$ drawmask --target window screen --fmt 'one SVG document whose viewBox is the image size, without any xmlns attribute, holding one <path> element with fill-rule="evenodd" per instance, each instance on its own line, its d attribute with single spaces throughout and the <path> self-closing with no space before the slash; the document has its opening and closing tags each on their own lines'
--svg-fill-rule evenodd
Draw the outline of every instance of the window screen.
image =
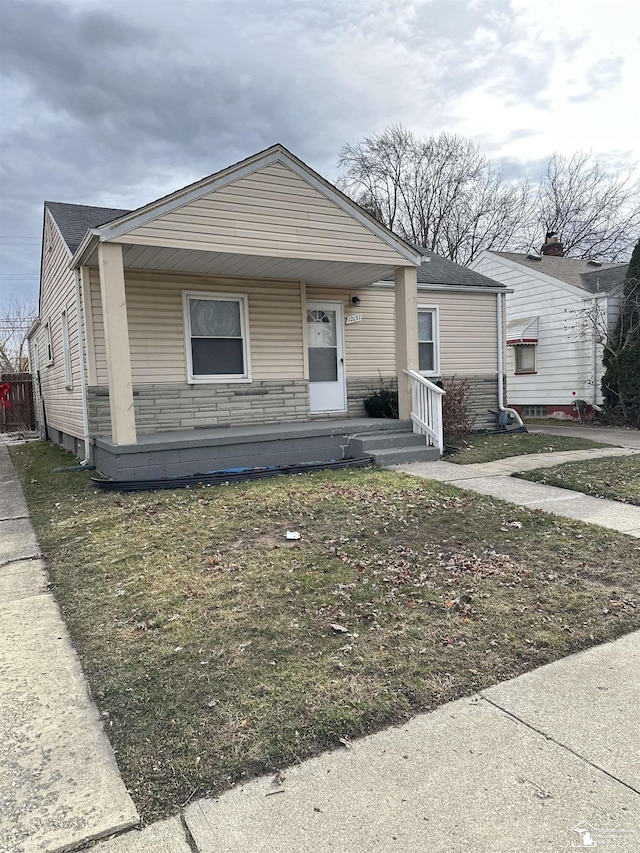
<svg viewBox="0 0 640 853">
<path fill-rule="evenodd" d="M 226 300 L 189 298 L 189 316 L 191 339 L 192 371 L 193 376 L 246 376 L 245 355 L 241 300 Z"/>
</svg>

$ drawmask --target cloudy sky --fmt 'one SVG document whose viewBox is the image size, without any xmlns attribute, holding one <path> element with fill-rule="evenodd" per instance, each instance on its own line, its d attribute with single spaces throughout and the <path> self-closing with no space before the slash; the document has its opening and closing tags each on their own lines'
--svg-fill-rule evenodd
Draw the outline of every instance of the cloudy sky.
<svg viewBox="0 0 640 853">
<path fill-rule="evenodd" d="M 134 208 L 279 141 L 328 178 L 336 179 L 340 148 L 397 122 L 424 136 L 444 130 L 470 136 L 491 157 L 507 161 L 511 175 L 534 171 L 554 151 L 569 154 L 582 148 L 598 154 L 613 167 L 639 160 L 640 14 L 635 0 L 296 0 L 0 0 L 0 307 L 12 295 L 37 295 L 43 200 Z"/>
</svg>

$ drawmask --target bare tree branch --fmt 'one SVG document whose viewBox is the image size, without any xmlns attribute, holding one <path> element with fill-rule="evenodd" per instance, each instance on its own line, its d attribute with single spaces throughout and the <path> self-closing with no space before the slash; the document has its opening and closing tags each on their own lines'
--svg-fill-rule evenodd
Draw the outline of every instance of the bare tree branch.
<svg viewBox="0 0 640 853">
<path fill-rule="evenodd" d="M 0 369 L 4 372 L 23 371 L 27 366 L 26 339 L 27 333 L 37 315 L 37 305 L 33 300 L 14 298 L 0 308 Z"/>
<path fill-rule="evenodd" d="M 456 135 L 442 134 L 421 139 L 398 124 L 360 142 L 343 148 L 338 165 L 345 170 L 338 184 L 370 213 L 401 236 L 462 264 L 468 264 L 483 249 L 522 251 L 541 244 L 547 231 L 557 231 L 568 255 L 614 261 L 627 258 L 640 230 L 640 191 L 632 182 L 632 168 L 621 175 L 611 175 L 589 154 L 579 153 L 568 159 L 554 153 L 538 186 L 532 186 L 528 180 L 507 181 L 501 168 L 491 163 L 472 141 Z"/>
</svg>

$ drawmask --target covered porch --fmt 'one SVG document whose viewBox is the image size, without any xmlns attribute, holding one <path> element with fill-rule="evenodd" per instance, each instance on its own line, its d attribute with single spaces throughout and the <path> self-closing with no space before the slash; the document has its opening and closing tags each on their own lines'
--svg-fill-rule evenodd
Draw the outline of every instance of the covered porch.
<svg viewBox="0 0 640 853">
<path fill-rule="evenodd" d="M 72 259 L 81 287 L 87 351 L 87 433 L 97 465 L 114 472 L 113 458 L 137 458 L 136 468 L 157 464 L 157 455 L 142 462 L 144 452 L 173 452 L 161 465 L 177 474 L 181 461 L 193 468 L 197 448 L 208 447 L 208 462 L 201 456 L 197 464 L 211 470 L 229 458 L 230 446 L 252 443 L 242 430 L 260 428 L 264 465 L 279 433 L 304 426 L 324 442 L 353 433 L 353 423 L 336 433 L 335 421 L 363 414 L 364 389 L 382 375 L 397 386 L 399 419 L 422 436 L 422 445 L 442 450 L 440 391 L 418 372 L 418 328 L 417 269 L 423 259 L 418 251 L 382 226 L 279 145 L 233 167 L 88 232 Z M 339 446 L 324 447 L 333 459 Z"/>
</svg>

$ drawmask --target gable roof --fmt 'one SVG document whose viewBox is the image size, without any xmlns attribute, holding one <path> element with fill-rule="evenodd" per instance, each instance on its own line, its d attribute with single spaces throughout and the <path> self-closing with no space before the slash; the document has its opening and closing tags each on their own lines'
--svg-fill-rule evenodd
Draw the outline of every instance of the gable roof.
<svg viewBox="0 0 640 853">
<path fill-rule="evenodd" d="M 46 201 L 45 207 L 51 214 L 65 242 L 72 254 L 74 254 L 89 229 L 105 224 L 130 212 L 129 210 Z"/>
<path fill-rule="evenodd" d="M 599 268 L 591 272 L 581 273 L 580 277 L 586 289 L 593 293 L 602 292 L 607 292 L 611 290 L 624 282 L 628 268 L 628 264 L 623 264 L 619 265 Z"/>
<path fill-rule="evenodd" d="M 443 257 L 425 248 L 412 244 L 416 250 L 422 254 L 425 259 L 417 270 L 417 279 L 418 285 L 425 285 L 449 287 L 455 286 L 462 287 L 502 289 L 505 285 L 495 280 Z M 382 281 L 392 281 L 394 276 L 387 276 Z"/>
<path fill-rule="evenodd" d="M 87 230 L 74 251 L 73 265 L 81 263 L 86 250 L 97 240 L 107 240 L 123 237 L 133 230 L 220 189 L 275 162 L 280 162 L 305 180 L 319 192 L 370 231 L 385 244 L 412 264 L 420 264 L 419 251 L 411 244 L 379 222 L 355 202 L 280 144 L 276 144 L 234 164 L 132 211 L 114 211 L 116 216 L 88 229 L 99 229 L 99 233 Z"/>
<path fill-rule="evenodd" d="M 609 291 L 624 282 L 628 264 L 604 263 L 600 265 L 595 265 L 586 260 L 555 256 L 543 255 L 538 259 L 532 259 L 523 254 L 490 250 L 491 254 L 498 256 L 532 269 L 551 277 L 593 293 Z"/>
</svg>

